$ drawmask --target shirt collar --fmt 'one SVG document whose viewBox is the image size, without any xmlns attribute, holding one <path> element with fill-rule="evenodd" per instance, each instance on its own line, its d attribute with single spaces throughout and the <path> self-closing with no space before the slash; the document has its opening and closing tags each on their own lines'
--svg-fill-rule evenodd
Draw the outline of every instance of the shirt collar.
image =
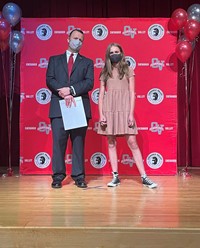
<svg viewBox="0 0 200 248">
<path fill-rule="evenodd" d="M 70 56 L 72 52 L 71 52 L 68 50 L 66 50 L 67 57 L 68 56 Z M 76 57 L 78 53 L 73 53 L 75 57 Z"/>
</svg>

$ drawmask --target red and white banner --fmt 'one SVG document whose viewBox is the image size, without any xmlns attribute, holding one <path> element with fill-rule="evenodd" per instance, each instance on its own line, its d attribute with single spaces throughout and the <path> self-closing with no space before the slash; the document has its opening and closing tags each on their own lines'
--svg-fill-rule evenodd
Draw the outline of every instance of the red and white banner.
<svg viewBox="0 0 200 248">
<path fill-rule="evenodd" d="M 105 51 L 110 42 L 120 43 L 124 49 L 126 59 L 130 66 L 134 68 L 136 76 L 136 96 L 135 117 L 139 132 L 137 138 L 142 154 L 146 171 L 150 175 L 175 175 L 177 171 L 177 63 L 175 55 L 176 37 L 167 30 L 169 18 L 111 18 L 107 19 L 93 18 L 23 18 L 21 22 L 22 31 L 25 37 L 25 44 L 21 53 L 21 104 L 20 127 L 20 174 L 51 174 L 52 137 L 50 121 L 48 115 L 51 93 L 46 86 L 46 70 L 50 56 L 64 53 L 68 46 L 67 41 L 68 33 L 75 28 L 81 28 L 85 34 L 85 40 L 80 53 L 94 60 L 95 70 L 95 81 L 94 88 L 90 93 L 93 117 L 89 125 L 86 138 L 85 161 L 87 175 L 92 174 L 106 175 L 111 173 L 108 155 L 106 138 L 97 134 L 98 118 L 99 75 L 104 63 Z M 119 174 L 138 175 L 137 168 L 124 138 L 118 138 L 117 142 L 119 166 Z M 71 173 L 71 149 L 70 142 L 66 152 L 66 159 L 67 175 Z"/>
</svg>

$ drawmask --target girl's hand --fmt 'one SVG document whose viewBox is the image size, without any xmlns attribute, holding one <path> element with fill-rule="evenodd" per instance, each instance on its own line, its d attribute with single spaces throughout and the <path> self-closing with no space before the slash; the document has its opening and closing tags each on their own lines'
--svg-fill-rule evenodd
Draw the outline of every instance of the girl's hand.
<svg viewBox="0 0 200 248">
<path fill-rule="evenodd" d="M 107 121 L 105 116 L 103 115 L 101 116 L 100 117 L 99 122 L 101 126 L 106 126 L 107 125 Z"/>
<path fill-rule="evenodd" d="M 128 127 L 133 128 L 135 124 L 135 120 L 133 115 L 129 115 L 128 120 Z"/>
</svg>

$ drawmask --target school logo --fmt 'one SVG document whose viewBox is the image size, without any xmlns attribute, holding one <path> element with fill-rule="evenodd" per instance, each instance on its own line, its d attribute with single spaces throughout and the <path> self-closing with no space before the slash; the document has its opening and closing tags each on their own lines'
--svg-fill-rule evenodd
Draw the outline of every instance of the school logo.
<svg viewBox="0 0 200 248">
<path fill-rule="evenodd" d="M 149 130 L 154 133 L 158 133 L 158 135 L 161 135 L 164 130 L 164 124 L 160 124 L 157 122 L 151 122 L 151 128 L 150 126 Z"/>
<path fill-rule="evenodd" d="M 123 154 L 122 156 L 121 163 L 125 165 L 129 165 L 130 167 L 134 167 L 133 166 L 135 163 L 134 159 L 127 154 Z"/>
<path fill-rule="evenodd" d="M 34 161 L 35 164 L 38 168 L 43 169 L 48 167 L 51 161 L 51 159 L 49 155 L 50 154 L 48 154 L 44 152 L 41 152 L 39 153 L 35 156 Z"/>
<path fill-rule="evenodd" d="M 101 24 L 98 24 L 94 26 L 92 30 L 92 34 L 95 39 L 98 40 L 102 40 L 106 39 L 106 38 L 108 35 L 108 30 L 106 26 Z"/>
<path fill-rule="evenodd" d="M 24 159 L 21 155 L 20 158 L 20 165 L 24 163 Z"/>
<path fill-rule="evenodd" d="M 46 133 L 48 135 L 50 133 L 51 129 L 51 124 L 48 124 L 44 122 L 39 122 L 37 130 L 42 133 Z"/>
<path fill-rule="evenodd" d="M 152 64 L 151 62 L 150 67 L 157 69 L 158 68 L 161 72 L 162 70 L 165 65 L 164 66 L 165 61 L 164 60 L 160 60 L 157 58 L 152 58 Z"/>
<path fill-rule="evenodd" d="M 39 89 L 36 93 L 36 99 L 38 103 L 42 104 L 46 104 L 50 102 L 51 96 L 51 92 L 46 88 L 43 88 Z"/>
<path fill-rule="evenodd" d="M 98 104 L 99 94 L 99 88 L 98 88 L 94 90 L 91 95 L 92 101 L 96 104 Z"/>
<path fill-rule="evenodd" d="M 91 156 L 90 161 L 91 165 L 95 168 L 97 169 L 101 169 L 102 168 L 106 165 L 107 161 L 106 156 L 102 153 L 98 152 L 96 153 L 95 153 Z"/>
<path fill-rule="evenodd" d="M 70 164 L 72 164 L 72 154 L 66 154 L 66 156 L 65 163 Z"/>
<path fill-rule="evenodd" d="M 52 29 L 49 25 L 45 24 L 41 24 L 43 25 L 38 26 L 36 30 L 36 34 L 39 39 L 42 40 L 47 40 L 51 38 L 52 34 Z"/>
<path fill-rule="evenodd" d="M 22 103 L 25 98 L 25 93 L 23 91 L 20 95 L 20 103 Z"/>
<path fill-rule="evenodd" d="M 48 60 L 45 58 L 40 58 L 40 64 L 39 62 L 38 67 L 43 68 L 47 68 L 48 66 Z"/>
<path fill-rule="evenodd" d="M 69 25 L 68 27 L 67 34 L 68 34 L 77 27 L 73 26 L 75 25 Z"/>
<path fill-rule="evenodd" d="M 129 26 L 124 26 L 124 30 L 122 34 L 125 36 L 131 36 L 129 37 L 134 38 L 137 33 L 136 30 L 137 32 L 137 28 L 132 28 Z"/>
<path fill-rule="evenodd" d="M 155 105 L 159 104 L 163 101 L 164 97 L 164 96 L 163 92 L 159 89 L 158 88 L 154 88 L 150 90 L 147 94 L 147 98 L 150 103 Z"/>
<path fill-rule="evenodd" d="M 163 164 L 163 158 L 161 154 L 155 152 L 150 154 L 149 154 L 146 160 L 148 166 L 153 169 L 157 169 L 161 167 Z"/>
<path fill-rule="evenodd" d="M 97 133 L 99 125 L 99 122 L 94 122 L 94 124 L 93 131 Z"/>
<path fill-rule="evenodd" d="M 148 30 L 148 37 L 149 35 L 150 39 L 155 40 L 159 40 L 163 37 L 165 32 L 164 33 L 164 29 L 162 25 L 158 24 L 154 24 L 150 26 Z"/>
<path fill-rule="evenodd" d="M 133 71 L 136 67 L 136 62 L 132 57 L 128 56 L 126 56 L 125 59 L 127 63 L 129 66 L 129 67 L 133 68 Z"/>
<path fill-rule="evenodd" d="M 103 68 L 105 64 L 102 58 L 96 58 L 96 63 L 94 65 L 95 68 Z"/>
</svg>

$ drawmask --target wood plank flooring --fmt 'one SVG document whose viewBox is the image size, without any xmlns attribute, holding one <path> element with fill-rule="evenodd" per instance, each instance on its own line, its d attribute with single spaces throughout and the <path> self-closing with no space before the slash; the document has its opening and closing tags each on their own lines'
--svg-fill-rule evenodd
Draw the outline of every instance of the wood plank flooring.
<svg viewBox="0 0 200 248">
<path fill-rule="evenodd" d="M 111 176 L 87 176 L 88 188 L 84 189 L 77 188 L 70 177 L 65 180 L 61 189 L 51 189 L 51 176 L 19 176 L 15 173 L 12 177 L 0 177 L 0 233 L 2 248 L 22 247 L 69 247 L 110 248 L 115 247 L 124 248 L 128 247 L 133 248 L 150 248 L 185 247 L 198 248 L 200 240 L 200 169 L 189 170 L 190 177 L 186 177 L 182 175 L 172 176 L 150 176 L 159 185 L 157 189 L 149 189 L 141 185 L 140 177 L 136 176 L 121 176 L 121 185 L 115 188 L 109 188 L 105 185 L 110 181 Z"/>
</svg>

